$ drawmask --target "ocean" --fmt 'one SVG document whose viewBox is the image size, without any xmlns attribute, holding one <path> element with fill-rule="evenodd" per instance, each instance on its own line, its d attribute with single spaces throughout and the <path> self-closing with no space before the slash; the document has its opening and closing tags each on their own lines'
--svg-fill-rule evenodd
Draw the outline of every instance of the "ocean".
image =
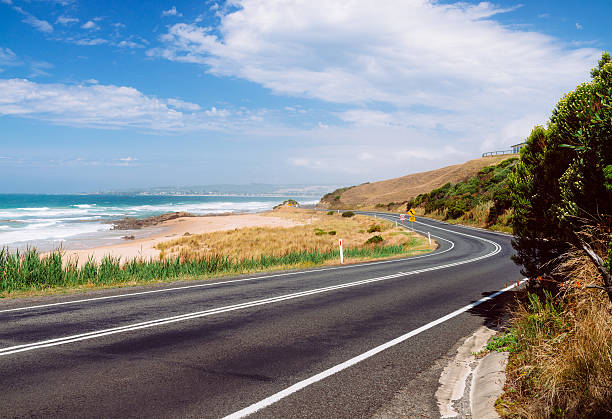
<svg viewBox="0 0 612 419">
<path fill-rule="evenodd" d="M 96 194 L 68 195 L 0 194 L 0 248 L 7 247 L 11 250 L 34 247 L 41 251 L 46 251 L 58 248 L 71 249 L 79 249 L 102 245 L 117 243 L 129 232 L 118 230 L 111 230 L 112 225 L 108 221 L 129 217 L 144 218 L 170 212 L 184 211 L 199 215 L 227 213 L 252 213 L 266 211 L 288 199 L 294 199 L 301 204 L 313 204 L 319 201 L 317 197 L 208 196 L 128 195 L 100 195 Z M 155 228 L 147 229 L 147 234 L 155 234 Z"/>
</svg>

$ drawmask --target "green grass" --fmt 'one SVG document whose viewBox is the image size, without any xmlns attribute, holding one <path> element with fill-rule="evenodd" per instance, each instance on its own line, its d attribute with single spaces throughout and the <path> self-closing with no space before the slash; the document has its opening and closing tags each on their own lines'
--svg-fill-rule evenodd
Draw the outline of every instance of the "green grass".
<svg viewBox="0 0 612 419">
<path fill-rule="evenodd" d="M 543 336 L 552 336 L 552 341 L 562 339 L 565 335 L 567 324 L 563 318 L 563 308 L 561 303 L 555 300 L 548 291 L 544 291 L 543 299 L 532 293 L 528 293 L 527 309 L 516 323 L 507 332 L 500 336 L 493 337 L 488 343 L 485 349 L 503 352 L 518 353 L 527 349 L 538 342 L 543 339 Z"/>
<path fill-rule="evenodd" d="M 56 288 L 69 288 L 87 285 L 99 286 L 123 284 L 133 282 L 143 283 L 184 278 L 202 278 L 284 268 L 313 266 L 322 264 L 328 261 L 339 259 L 339 250 L 320 252 L 315 250 L 289 253 L 278 256 L 263 255 L 257 258 L 235 260 L 227 256 L 216 255 L 198 259 L 131 260 L 121 264 L 120 258 L 106 257 L 99 263 L 90 258 L 86 263 L 79 267 L 75 261 L 64 261 L 62 251 L 55 251 L 45 257 L 41 257 L 37 250 L 32 248 L 24 252 L 11 253 L 4 247 L 0 251 L 0 296 L 15 292 L 28 291 L 37 291 Z M 395 245 L 344 249 L 344 257 L 348 259 L 383 258 L 407 254 L 412 245 Z"/>
</svg>

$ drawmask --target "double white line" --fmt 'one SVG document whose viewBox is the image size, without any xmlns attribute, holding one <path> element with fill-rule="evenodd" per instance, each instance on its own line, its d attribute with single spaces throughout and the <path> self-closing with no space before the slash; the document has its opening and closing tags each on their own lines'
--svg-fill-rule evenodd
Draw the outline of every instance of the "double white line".
<svg viewBox="0 0 612 419">
<path fill-rule="evenodd" d="M 387 280 L 400 277 L 413 275 L 466 264 L 493 256 L 501 251 L 501 246 L 491 241 L 494 246 L 494 250 L 487 254 L 471 259 L 422 269 L 406 272 L 399 272 L 395 274 L 326 287 L 268 298 L 254 301 L 195 312 L 128 325 L 106 329 L 25 344 L 12 346 L 0 349 L 0 357 L 12 354 L 92 339 L 100 337 L 122 333 L 159 326 L 233 311 L 280 302 L 303 297 Z"/>
</svg>

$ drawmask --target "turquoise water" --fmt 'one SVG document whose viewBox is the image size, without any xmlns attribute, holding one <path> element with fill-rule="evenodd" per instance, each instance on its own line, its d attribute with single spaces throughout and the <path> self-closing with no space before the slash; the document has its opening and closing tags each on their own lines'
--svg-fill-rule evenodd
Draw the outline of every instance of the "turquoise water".
<svg viewBox="0 0 612 419">
<path fill-rule="evenodd" d="M 48 250 L 61 246 L 65 248 L 83 248 L 119 240 L 126 232 L 111 231 L 109 221 L 126 217 L 144 218 L 169 212 L 184 211 L 200 215 L 226 213 L 260 212 L 268 210 L 287 199 L 294 199 L 303 204 L 315 203 L 319 200 L 315 197 L 289 197 L 205 196 L 110 195 L 56 195 L 0 194 L 0 247 L 19 248 L 34 246 L 41 250 Z"/>
</svg>

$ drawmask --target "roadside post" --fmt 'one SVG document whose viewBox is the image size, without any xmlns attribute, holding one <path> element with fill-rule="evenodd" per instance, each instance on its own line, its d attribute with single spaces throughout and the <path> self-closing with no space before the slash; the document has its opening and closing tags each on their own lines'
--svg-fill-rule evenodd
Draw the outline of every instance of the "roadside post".
<svg viewBox="0 0 612 419">
<path fill-rule="evenodd" d="M 400 220 L 401 222 L 405 221 L 405 214 L 401 213 L 403 214 L 400 214 Z M 398 224 L 396 220 L 396 228 Z"/>
<path fill-rule="evenodd" d="M 431 247 L 431 236 L 429 231 L 428 233 L 428 238 L 429 244 Z"/>
<path fill-rule="evenodd" d="M 339 239 L 339 243 L 340 261 L 342 265 L 343 263 L 343 244 L 342 239 Z"/>
</svg>

